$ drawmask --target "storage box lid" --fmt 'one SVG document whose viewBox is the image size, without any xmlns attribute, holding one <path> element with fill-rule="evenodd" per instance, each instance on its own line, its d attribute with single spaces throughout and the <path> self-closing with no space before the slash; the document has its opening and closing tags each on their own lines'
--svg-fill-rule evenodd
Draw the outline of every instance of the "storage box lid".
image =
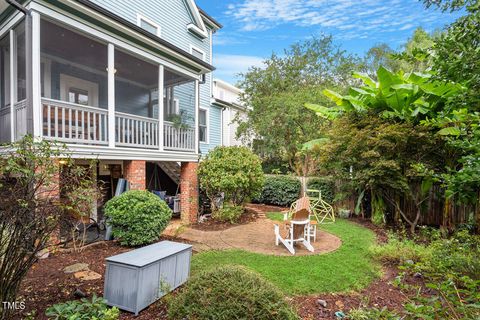
<svg viewBox="0 0 480 320">
<path fill-rule="evenodd" d="M 106 258 L 106 261 L 118 263 L 138 267 L 142 267 L 177 253 L 191 248 L 192 246 L 187 244 L 174 242 L 170 241 L 162 241 L 157 243 L 114 256 Z"/>
</svg>

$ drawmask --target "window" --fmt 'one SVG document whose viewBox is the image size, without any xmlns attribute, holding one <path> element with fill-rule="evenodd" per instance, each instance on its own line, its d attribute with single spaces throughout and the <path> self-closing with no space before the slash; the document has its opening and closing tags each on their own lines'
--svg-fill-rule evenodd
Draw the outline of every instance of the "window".
<svg viewBox="0 0 480 320">
<path fill-rule="evenodd" d="M 190 51 L 192 55 L 202 60 L 205 60 L 205 52 L 202 50 L 193 46 L 190 46 Z"/>
<path fill-rule="evenodd" d="M 88 106 L 89 96 L 89 92 L 87 91 L 75 88 L 70 88 L 69 91 L 69 99 L 68 97 L 69 102 Z"/>
<path fill-rule="evenodd" d="M 208 143 L 208 111 L 205 109 L 200 109 L 199 112 L 199 141 L 204 143 Z"/>
<path fill-rule="evenodd" d="M 144 29 L 145 30 L 150 32 L 158 36 L 160 36 L 161 32 L 161 30 L 160 26 L 151 20 L 142 15 L 138 14 L 137 15 L 137 25 Z"/>
</svg>

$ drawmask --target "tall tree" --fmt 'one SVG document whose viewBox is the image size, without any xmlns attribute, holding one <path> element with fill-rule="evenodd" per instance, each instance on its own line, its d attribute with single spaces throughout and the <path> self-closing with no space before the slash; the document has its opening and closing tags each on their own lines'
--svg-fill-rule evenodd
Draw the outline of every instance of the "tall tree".
<svg viewBox="0 0 480 320">
<path fill-rule="evenodd" d="M 245 90 L 241 98 L 245 104 L 252 107 L 247 121 L 237 120 L 240 124 L 238 134 L 242 136 L 252 135 L 257 139 L 261 140 L 262 153 L 267 156 L 286 159 L 292 170 L 297 169 L 295 164 L 304 143 L 319 137 L 319 129 L 322 125 L 323 120 L 316 117 L 314 113 L 303 108 L 304 103 L 311 101 L 323 101 L 327 103 L 326 99 L 321 93 L 324 88 L 331 87 L 340 88 L 345 86 L 350 80 L 350 74 L 359 61 L 356 57 L 347 54 L 333 43 L 331 36 L 324 36 L 293 45 L 281 55 L 274 54 L 266 60 L 263 67 L 253 67 L 244 75 L 240 85 Z M 304 167 L 296 171 L 301 172 Z"/>
</svg>

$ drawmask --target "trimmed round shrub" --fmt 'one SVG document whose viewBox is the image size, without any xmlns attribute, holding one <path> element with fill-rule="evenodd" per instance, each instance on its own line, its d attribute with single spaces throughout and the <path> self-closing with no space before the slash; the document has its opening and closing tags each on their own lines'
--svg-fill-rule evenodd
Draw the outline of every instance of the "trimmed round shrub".
<svg viewBox="0 0 480 320">
<path fill-rule="evenodd" d="M 108 218 L 108 222 L 112 227 L 114 237 L 119 238 L 121 245 L 132 246 L 137 246 L 151 243 L 159 239 L 160 235 L 167 226 L 173 213 L 166 203 L 157 196 L 147 191 L 132 190 L 113 198 L 106 203 L 105 208 L 105 214 Z"/>
<path fill-rule="evenodd" d="M 323 200 L 324 200 L 329 203 L 332 203 L 334 199 L 335 195 L 335 185 L 333 181 L 329 178 L 326 178 L 314 177 L 307 180 L 307 189 L 311 189 L 320 190 Z"/>
<path fill-rule="evenodd" d="M 301 188 L 301 182 L 294 177 L 282 175 L 277 175 L 273 176 L 266 176 L 263 190 L 261 196 L 257 201 L 261 203 L 282 206 L 288 206 L 298 199 L 300 194 Z"/>
<path fill-rule="evenodd" d="M 227 265 L 204 271 L 193 277 L 181 291 L 169 301 L 168 315 L 170 319 L 215 319 L 219 320 L 242 319 L 279 319 L 286 320 L 299 318 L 286 302 L 283 294 L 279 289 L 256 273 L 244 267 L 239 266 Z"/>
<path fill-rule="evenodd" d="M 216 207 L 215 199 L 223 193 L 226 201 L 236 206 L 240 206 L 246 201 L 260 194 L 264 181 L 260 158 L 254 154 L 249 148 L 234 146 L 232 147 L 217 147 L 208 153 L 205 159 L 199 164 L 198 173 L 201 188 L 205 191 L 212 204 L 212 210 L 215 211 Z"/>
<path fill-rule="evenodd" d="M 220 208 L 212 213 L 212 218 L 219 221 L 224 222 L 229 222 L 232 224 L 236 223 L 239 219 L 244 211 L 244 208 L 240 206 L 234 206 L 227 204 L 226 204 L 221 208 Z"/>
</svg>

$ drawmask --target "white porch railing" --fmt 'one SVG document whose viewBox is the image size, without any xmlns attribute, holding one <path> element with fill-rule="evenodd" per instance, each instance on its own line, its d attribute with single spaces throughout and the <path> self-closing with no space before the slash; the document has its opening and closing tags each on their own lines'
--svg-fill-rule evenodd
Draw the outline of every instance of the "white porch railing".
<svg viewBox="0 0 480 320">
<path fill-rule="evenodd" d="M 150 148 L 154 149 L 158 148 L 159 144 L 158 138 L 159 134 L 159 121 L 154 119 L 135 115 L 117 112 L 115 113 L 116 133 L 116 145 L 129 147 Z"/>
<path fill-rule="evenodd" d="M 192 128 L 179 128 L 175 127 L 173 123 L 165 121 L 164 124 L 164 148 L 169 150 L 186 151 L 195 151 L 195 130 Z"/>
<path fill-rule="evenodd" d="M 27 107 L 26 100 L 22 100 L 14 104 L 15 114 L 15 139 L 18 140 L 20 139 L 27 134 Z"/>
<path fill-rule="evenodd" d="M 11 137 L 11 127 L 10 110 L 10 106 L 8 106 L 8 107 L 0 109 L 0 143 L 4 143 L 12 141 L 11 140 L 10 135 Z"/>
<path fill-rule="evenodd" d="M 42 130 L 44 138 L 69 143 L 93 145 L 108 145 L 108 111 L 104 109 L 42 98 Z M 159 120 L 120 112 L 115 112 L 115 146 L 151 149 L 159 149 L 160 131 Z M 195 128 L 178 128 L 171 122 L 165 121 L 163 134 L 165 150 L 195 152 Z M 25 133 L 26 131 L 26 108 L 21 109 L 19 105 L 16 114 L 25 116 Z M 4 118 L 8 118 L 9 114 L 3 115 L 3 109 L 0 113 L 0 125 Z"/>
<path fill-rule="evenodd" d="M 76 104 L 47 99 L 42 99 L 43 111 L 42 110 L 43 120 L 43 136 L 48 139 L 56 140 L 69 143 L 76 143 L 106 145 L 108 144 L 108 114 L 107 110 Z"/>
</svg>

